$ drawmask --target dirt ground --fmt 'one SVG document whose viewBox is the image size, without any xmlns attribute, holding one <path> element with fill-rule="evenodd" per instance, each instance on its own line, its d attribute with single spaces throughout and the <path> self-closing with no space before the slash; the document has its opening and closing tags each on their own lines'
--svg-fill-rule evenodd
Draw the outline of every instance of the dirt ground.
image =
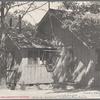
<svg viewBox="0 0 100 100">
<path fill-rule="evenodd" d="M 44 88 L 43 86 L 41 87 L 45 89 L 40 89 L 33 87 L 35 88 L 31 88 L 29 87 L 24 90 L 12 90 L 8 89 L 0 90 L 0 99 L 5 99 L 3 98 L 8 99 L 83 99 L 90 98 L 88 99 L 95 98 L 100 98 L 100 90 L 96 89 L 86 89 L 88 90 L 84 89 L 74 89 L 71 87 L 69 87 L 66 89 L 61 90 L 63 89 L 52 89 Z"/>
</svg>

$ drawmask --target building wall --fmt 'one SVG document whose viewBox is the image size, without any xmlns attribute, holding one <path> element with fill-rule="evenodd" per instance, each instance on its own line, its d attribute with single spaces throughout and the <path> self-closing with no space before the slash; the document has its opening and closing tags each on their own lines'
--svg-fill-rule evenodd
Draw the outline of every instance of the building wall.
<svg viewBox="0 0 100 100">
<path fill-rule="evenodd" d="M 32 64 L 28 64 L 28 51 L 32 49 L 18 49 L 14 43 L 9 39 L 9 36 L 6 40 L 6 50 L 7 54 L 6 52 L 7 56 L 9 53 L 9 52 L 14 51 L 15 55 L 14 53 L 14 58 L 13 62 L 14 60 L 13 64 L 14 63 L 12 66 L 11 62 L 12 64 L 12 60 L 10 60 L 10 57 L 7 62 L 7 63 L 10 62 L 10 66 L 9 64 L 10 68 L 8 69 L 7 70 L 7 83 L 12 84 L 10 83 L 21 84 L 29 84 L 44 83 L 53 83 L 52 74 L 53 73 L 48 72 L 45 66 L 46 65 L 41 65 L 37 64 L 39 65 Z M 32 50 L 34 50 L 33 48 Z M 8 58 L 8 56 L 6 57 Z"/>
<path fill-rule="evenodd" d="M 44 83 L 52 83 L 53 81 L 52 76 L 51 78 L 52 74 L 49 72 L 47 72 L 47 70 L 45 66 L 46 65 L 41 65 L 37 64 L 37 65 L 33 63 L 34 64 L 28 64 L 28 59 L 29 61 L 28 56 L 28 51 L 30 51 L 30 49 L 22 49 L 22 60 L 21 64 L 22 68 L 21 71 L 22 69 L 22 75 L 20 81 L 20 83 L 24 82 L 24 84 L 34 84 L 39 83 L 37 84 Z M 34 52 L 34 49 L 33 50 Z"/>
<path fill-rule="evenodd" d="M 100 77 L 99 79 L 100 72 L 95 71 L 95 50 L 92 48 L 88 48 L 85 43 L 81 42 L 75 35 L 68 30 L 67 29 L 63 29 L 61 24 L 60 24 L 58 20 L 53 17 L 51 19 L 52 21 L 54 36 L 57 37 L 57 41 L 59 45 L 60 43 L 60 42 L 65 45 L 67 46 L 59 47 L 58 49 L 60 52 L 60 57 L 58 57 L 55 70 L 54 69 L 53 76 L 54 82 L 61 82 L 68 81 L 75 82 L 77 86 L 88 86 L 86 87 L 93 86 L 99 86 L 100 84 Z M 67 55 L 65 51 L 68 50 L 67 45 L 72 46 L 73 48 L 73 72 L 72 70 L 70 74 L 68 74 L 69 69 L 68 65 L 69 66 L 68 60 L 67 58 L 69 57 L 66 57 Z M 49 19 L 48 22 L 42 23 L 43 25 L 42 24 L 39 28 L 40 32 L 44 32 L 42 33 L 44 34 L 48 32 L 49 35 L 50 33 L 52 28 L 50 27 L 51 25 L 46 23 L 51 23 Z"/>
<path fill-rule="evenodd" d="M 15 55 L 14 53 L 14 63 L 13 67 L 12 64 L 9 69 L 8 71 L 7 69 L 7 83 L 8 81 L 10 85 L 12 83 L 16 83 L 20 84 L 24 82 L 26 84 L 42 83 L 51 83 L 53 82 L 52 78 L 52 74 L 49 72 L 47 72 L 47 70 L 45 66 L 42 66 L 28 65 L 28 50 L 26 49 L 21 49 L 19 50 L 12 41 L 8 38 L 6 40 L 6 48 L 7 54 L 12 51 L 14 51 Z M 9 62 L 12 63 L 12 61 Z"/>
</svg>

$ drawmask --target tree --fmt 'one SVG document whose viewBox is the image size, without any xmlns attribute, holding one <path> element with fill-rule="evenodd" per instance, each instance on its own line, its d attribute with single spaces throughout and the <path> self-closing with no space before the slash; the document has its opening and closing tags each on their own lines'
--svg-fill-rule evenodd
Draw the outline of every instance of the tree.
<svg viewBox="0 0 100 100">
<path fill-rule="evenodd" d="M 65 9 L 69 10 L 70 9 L 72 13 L 72 16 L 76 19 L 73 21 L 68 19 L 67 21 L 65 20 L 63 25 L 66 29 L 67 26 L 72 32 L 72 30 L 76 30 L 80 29 L 83 21 L 85 22 L 86 20 L 84 19 L 87 19 L 89 23 L 89 20 L 92 25 L 91 20 L 91 18 L 94 19 L 92 20 L 97 20 L 96 17 L 96 15 L 100 13 L 100 2 L 98 1 L 90 1 L 86 2 L 72 1 L 66 1 L 68 2 L 63 2 L 62 8 L 63 7 Z M 87 17 L 87 13 L 89 13 L 90 17 L 88 19 Z M 92 17 L 94 16 L 96 18 L 93 18 Z M 69 21 L 69 25 L 68 23 Z"/>
<path fill-rule="evenodd" d="M 5 45 L 3 40 L 4 40 L 7 27 L 8 23 L 7 16 L 8 15 L 10 10 L 17 7 L 21 7 L 27 5 L 24 10 L 19 9 L 21 10 L 17 10 L 16 9 L 15 14 L 21 14 L 21 19 L 29 12 L 33 11 L 40 8 L 46 4 L 47 2 L 41 5 L 37 6 L 35 5 L 34 1 L 19 2 L 17 1 L 1 1 L 0 4 L 0 8 L 1 16 L 0 17 L 1 21 L 0 36 L 0 51 L 1 57 L 0 58 L 4 58 L 2 59 L 0 59 L 0 68 L 2 69 L 0 69 L 2 73 L 1 72 L 0 78 L 1 88 L 3 84 L 4 87 L 2 88 L 6 87 L 6 74 L 5 59 L 5 52 L 4 45 Z M 32 27 L 28 22 L 28 25 L 26 25 L 27 23 L 23 21 L 23 24 L 25 24 L 25 28 L 23 29 L 32 29 Z M 16 29 L 19 23 L 19 20 L 18 23 L 16 23 L 15 27 Z"/>
<path fill-rule="evenodd" d="M 17 10 L 15 10 L 14 14 L 18 15 L 19 13 L 21 15 L 21 19 L 27 14 L 30 12 L 34 11 L 38 9 L 47 4 L 47 2 L 44 3 L 38 6 L 37 6 L 35 2 L 33 1 L 20 2 L 16 1 L 17 2 L 13 1 L 1 1 L 0 6 L 1 10 L 0 8 L 1 13 L 1 17 L 0 15 L 1 21 L 1 28 L 4 29 L 5 27 L 4 26 L 6 22 L 5 23 L 5 18 L 10 10 L 12 9 L 16 9 L 16 6 L 17 8 Z M 24 7 L 24 11 L 23 9 L 18 9 L 20 7 Z M 17 23 L 15 29 L 17 27 L 19 23 Z"/>
<path fill-rule="evenodd" d="M 75 13 L 79 14 L 83 14 L 87 12 L 90 12 L 95 14 L 100 12 L 100 2 L 98 1 L 86 1 L 88 2 L 80 1 L 82 2 L 76 1 L 64 1 L 62 7 L 63 8 L 68 10 L 69 8 L 71 10 Z"/>
</svg>

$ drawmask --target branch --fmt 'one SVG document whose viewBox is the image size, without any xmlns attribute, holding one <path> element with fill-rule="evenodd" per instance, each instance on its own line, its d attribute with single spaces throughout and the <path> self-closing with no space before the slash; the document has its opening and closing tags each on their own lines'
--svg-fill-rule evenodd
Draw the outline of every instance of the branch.
<svg viewBox="0 0 100 100">
<path fill-rule="evenodd" d="M 24 3 L 23 3 L 12 6 L 10 7 L 13 8 L 19 6 L 17 7 L 28 4 L 29 3 L 31 2 L 29 1 Z"/>
<path fill-rule="evenodd" d="M 47 12 L 47 10 L 43 9 L 37 9 L 40 10 Z"/>
<path fill-rule="evenodd" d="M 9 7 L 6 12 L 4 16 L 5 17 L 9 11 L 10 9 L 10 7 Z"/>
<path fill-rule="evenodd" d="M 40 6 L 33 9 L 29 10 L 31 7 L 33 3 L 31 4 L 22 16 L 21 19 L 23 18 L 25 14 L 35 10 L 40 8 L 48 3 L 47 1 L 46 3 L 45 3 Z M 15 28 L 18 26 L 19 22 L 18 23 Z"/>
<path fill-rule="evenodd" d="M 18 6 L 22 6 L 27 4 L 31 2 L 28 2 L 30 1 L 26 2 L 22 4 L 22 3 L 17 5 L 11 6 L 10 5 L 6 12 L 4 16 L 5 17 L 10 9 Z"/>
<path fill-rule="evenodd" d="M 45 3 L 40 6 L 30 10 L 28 12 L 34 11 L 34 10 L 38 9 L 47 4 L 47 2 Z"/>
<path fill-rule="evenodd" d="M 34 18 L 28 13 L 27 13 L 32 19 L 36 25 L 36 22 Z M 24 8 L 25 8 L 25 7 L 24 6 Z"/>
<path fill-rule="evenodd" d="M 28 14 L 33 20 L 35 23 L 36 25 L 36 22 L 34 18 L 29 14 Z"/>
<path fill-rule="evenodd" d="M 31 7 L 34 2 L 32 3 L 31 3 L 27 10 L 26 10 L 24 14 L 23 12 L 22 18 L 21 16 L 21 20 Z M 18 22 L 15 28 L 18 26 L 19 22 Z"/>
<path fill-rule="evenodd" d="M 27 10 L 26 9 L 25 14 L 24 12 L 21 18 L 21 20 L 31 7 L 33 3 L 31 3 Z"/>
</svg>

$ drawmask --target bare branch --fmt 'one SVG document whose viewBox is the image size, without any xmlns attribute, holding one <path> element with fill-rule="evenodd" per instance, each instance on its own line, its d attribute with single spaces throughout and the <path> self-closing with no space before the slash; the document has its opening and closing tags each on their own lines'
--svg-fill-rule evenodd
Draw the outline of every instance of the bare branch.
<svg viewBox="0 0 100 100">
<path fill-rule="evenodd" d="M 34 2 L 30 4 L 28 8 L 25 12 L 26 13 L 23 13 L 22 17 L 21 15 L 21 20 L 23 18 L 25 14 L 26 14 L 33 4 Z M 18 26 L 19 22 L 18 23 L 15 28 Z"/>
<path fill-rule="evenodd" d="M 11 6 L 9 5 L 9 8 L 5 10 L 7 10 L 4 16 L 5 17 L 11 8 L 14 8 L 14 7 L 21 6 L 25 5 L 31 2 L 29 1 L 28 2 L 22 3 L 21 4 L 13 5 L 13 6 Z M 32 3 L 33 4 L 33 2 Z M 8 4 L 9 4 L 9 3 Z"/>
<path fill-rule="evenodd" d="M 22 19 L 24 15 L 28 12 L 31 7 L 33 3 L 31 3 L 27 10 L 26 9 L 25 14 L 24 12 L 21 18 Z"/>
<path fill-rule="evenodd" d="M 30 10 L 31 7 L 33 3 L 31 4 L 30 5 L 23 15 L 22 14 L 21 20 L 23 18 L 25 14 L 35 10 L 40 8 L 48 3 L 47 1 L 46 3 L 45 3 L 40 6 Z M 19 22 L 18 22 L 15 28 L 18 26 Z"/>
<path fill-rule="evenodd" d="M 17 7 L 24 5 L 25 5 L 31 2 L 29 1 L 24 3 L 23 3 L 11 6 L 10 8 L 13 8 L 19 6 Z"/>
<path fill-rule="evenodd" d="M 8 13 L 10 9 L 10 7 L 9 7 L 6 12 L 4 16 L 5 17 Z"/>
<path fill-rule="evenodd" d="M 28 14 L 32 19 L 36 25 L 36 22 L 34 18 L 29 14 Z"/>
<path fill-rule="evenodd" d="M 47 10 L 43 9 L 37 9 L 40 10 L 47 12 Z"/>
<path fill-rule="evenodd" d="M 40 6 L 30 10 L 27 12 L 30 12 L 40 8 L 48 3 L 47 1 L 46 3 L 45 3 Z"/>
</svg>

